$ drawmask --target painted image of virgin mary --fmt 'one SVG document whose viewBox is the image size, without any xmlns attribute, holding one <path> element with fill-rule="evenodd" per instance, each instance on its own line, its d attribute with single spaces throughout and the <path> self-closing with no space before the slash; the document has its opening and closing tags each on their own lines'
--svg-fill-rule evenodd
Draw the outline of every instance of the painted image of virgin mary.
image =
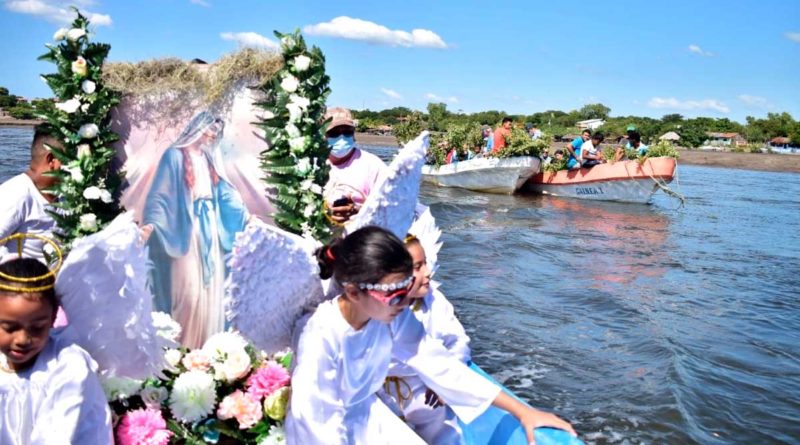
<svg viewBox="0 0 800 445">
<path fill-rule="evenodd" d="M 225 326 L 223 299 L 226 268 L 224 261 L 225 254 L 231 251 L 236 233 L 244 228 L 249 214 L 239 194 L 227 179 L 218 146 L 223 134 L 224 122 L 205 110 L 194 117 L 172 145 L 162 155 L 145 202 L 142 218 L 142 238 L 147 242 L 153 265 L 151 282 L 155 299 L 154 305 L 157 310 L 169 313 L 182 325 L 181 344 L 191 348 L 200 347 L 208 337 L 223 330 Z"/>
</svg>

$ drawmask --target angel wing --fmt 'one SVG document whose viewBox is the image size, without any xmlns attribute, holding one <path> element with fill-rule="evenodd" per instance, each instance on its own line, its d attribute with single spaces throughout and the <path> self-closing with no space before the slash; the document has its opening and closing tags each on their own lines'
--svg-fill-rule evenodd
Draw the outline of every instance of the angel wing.
<svg viewBox="0 0 800 445">
<path fill-rule="evenodd" d="M 437 225 L 435 220 L 428 207 L 418 203 L 416 211 L 417 216 L 408 232 L 417 237 L 421 244 L 425 254 L 429 269 L 433 275 L 438 267 L 438 254 L 442 245 L 440 238 L 442 232 Z"/>
<path fill-rule="evenodd" d="M 276 352 L 291 345 L 294 326 L 305 308 L 318 305 L 324 298 L 322 283 L 319 277 L 319 268 L 314 254 L 316 242 L 287 232 L 254 219 L 237 236 L 229 266 L 230 272 L 226 283 L 225 302 L 227 318 L 233 326 L 260 348 L 269 353 Z"/>
<path fill-rule="evenodd" d="M 348 234 L 366 225 L 376 225 L 391 231 L 401 239 L 405 237 L 413 219 L 419 193 L 421 176 L 421 169 L 429 143 L 428 132 L 424 131 L 415 139 L 404 146 L 390 164 L 387 172 L 379 186 L 372 191 L 356 216 L 346 227 Z"/>
<path fill-rule="evenodd" d="M 133 220 L 133 212 L 127 212 L 120 215 L 104 229 L 96 234 L 76 240 L 57 277 L 55 288 L 70 324 L 63 331 L 93 357 L 101 370 L 113 376 L 141 379 L 155 375 L 164 368 L 163 347 L 169 344 L 167 340 L 159 336 L 151 315 L 153 297 L 147 284 L 148 258 L 145 247 L 140 244 L 138 228 Z"/>
</svg>

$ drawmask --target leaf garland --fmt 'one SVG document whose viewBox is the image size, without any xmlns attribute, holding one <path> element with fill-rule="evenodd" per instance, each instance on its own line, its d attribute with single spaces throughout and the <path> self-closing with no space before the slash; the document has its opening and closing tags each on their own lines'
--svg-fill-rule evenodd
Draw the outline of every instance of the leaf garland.
<svg viewBox="0 0 800 445">
<path fill-rule="evenodd" d="M 330 93 L 329 78 L 325 73 L 325 59 L 320 49 L 316 46 L 308 50 L 301 33 L 297 30 L 292 33 L 283 34 L 276 31 L 275 35 L 280 39 L 284 66 L 268 81 L 258 88 L 266 95 L 266 99 L 255 104 L 263 110 L 261 118 L 255 125 L 264 130 L 269 147 L 261 152 L 261 168 L 266 174 L 266 182 L 276 190 L 272 201 L 277 210 L 273 216 L 275 224 L 285 230 L 314 238 L 324 243 L 332 236 L 331 226 L 324 213 L 323 188 L 328 181 L 329 167 L 326 163 L 329 151 L 324 135 L 327 124 L 323 119 L 326 99 Z"/>
<path fill-rule="evenodd" d="M 112 169 L 112 162 L 116 154 L 112 144 L 120 138 L 110 128 L 110 109 L 119 103 L 120 95 L 116 92 L 104 87 L 102 80 L 102 67 L 111 47 L 107 44 L 90 42 L 89 20 L 73 7 L 77 16 L 70 29 L 64 28 L 58 30 L 53 37 L 57 44 L 47 44 L 48 51 L 37 59 L 54 63 L 57 69 L 57 73 L 41 75 L 42 80 L 52 89 L 55 99 L 55 107 L 37 108 L 37 115 L 45 121 L 51 135 L 63 143 L 63 148 L 51 147 L 52 154 L 62 163 L 62 170 L 49 173 L 60 179 L 49 192 L 57 197 L 56 210 L 51 213 L 58 227 L 56 234 L 67 248 L 74 239 L 99 231 L 116 217 L 120 212 L 118 196 L 122 180 L 121 173 Z"/>
</svg>

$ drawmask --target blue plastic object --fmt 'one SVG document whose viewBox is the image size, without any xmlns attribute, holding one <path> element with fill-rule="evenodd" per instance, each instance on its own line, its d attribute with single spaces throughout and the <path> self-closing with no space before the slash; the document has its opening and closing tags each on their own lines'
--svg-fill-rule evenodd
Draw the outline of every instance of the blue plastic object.
<svg viewBox="0 0 800 445">
<path fill-rule="evenodd" d="M 491 406 L 484 413 L 469 424 L 461 424 L 465 443 L 469 445 L 528 445 L 527 436 L 516 418 L 503 410 Z M 536 428 L 533 433 L 537 445 L 584 445 L 581 440 L 562 430 L 551 428 Z M 503 391 L 520 401 L 525 403 L 514 394 L 496 381 L 472 362 L 469 367 L 479 374 L 501 387 Z"/>
</svg>

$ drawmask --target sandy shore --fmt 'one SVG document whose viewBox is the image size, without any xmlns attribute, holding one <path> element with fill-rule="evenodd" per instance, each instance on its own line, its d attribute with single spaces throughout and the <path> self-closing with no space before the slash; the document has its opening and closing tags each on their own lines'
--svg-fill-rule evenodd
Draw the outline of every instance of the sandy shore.
<svg viewBox="0 0 800 445">
<path fill-rule="evenodd" d="M 800 173 L 800 155 L 785 155 L 779 154 L 718 152 L 681 149 L 679 163 L 689 165 L 697 165 L 765 171 Z M 368 145 L 389 146 L 397 146 L 396 139 L 392 136 L 384 136 L 359 133 L 355 136 L 358 142 Z"/>
</svg>

